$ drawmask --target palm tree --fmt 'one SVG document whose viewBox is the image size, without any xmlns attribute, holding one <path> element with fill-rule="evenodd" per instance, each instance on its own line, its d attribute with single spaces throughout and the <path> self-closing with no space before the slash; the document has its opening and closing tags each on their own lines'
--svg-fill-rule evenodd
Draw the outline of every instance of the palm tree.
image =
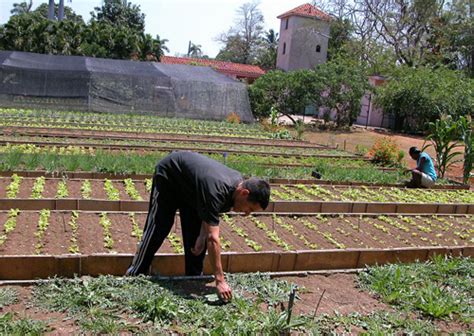
<svg viewBox="0 0 474 336">
<path fill-rule="evenodd" d="M 165 45 L 168 40 L 166 39 L 161 39 L 157 34 L 155 39 L 149 34 L 144 34 L 142 35 L 140 51 L 141 50 L 142 59 L 147 59 L 147 55 L 153 55 L 159 61 L 162 55 L 164 55 L 164 51 L 170 52 L 169 50 Z"/>
<path fill-rule="evenodd" d="M 54 0 L 49 0 L 48 9 L 48 19 L 50 20 L 54 20 L 55 18 L 55 5 Z"/>
<path fill-rule="evenodd" d="M 270 29 L 266 34 L 265 32 L 265 36 L 264 40 L 268 43 L 270 47 L 276 47 L 278 44 L 278 33 L 274 33 L 276 32 L 272 29 Z"/>
<path fill-rule="evenodd" d="M 10 11 L 12 15 L 17 15 L 31 12 L 32 6 L 33 5 L 32 0 L 30 0 L 28 4 L 27 2 L 15 3 L 13 5 L 13 9 Z"/>
<path fill-rule="evenodd" d="M 187 56 L 190 57 L 198 58 L 202 56 L 202 46 L 198 44 L 195 44 L 190 41 L 189 42 L 188 51 Z"/>
</svg>

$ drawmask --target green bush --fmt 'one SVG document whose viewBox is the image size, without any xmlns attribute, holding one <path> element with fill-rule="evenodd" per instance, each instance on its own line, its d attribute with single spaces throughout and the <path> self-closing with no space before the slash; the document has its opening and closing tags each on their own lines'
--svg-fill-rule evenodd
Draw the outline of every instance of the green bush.
<svg viewBox="0 0 474 336">
<path fill-rule="evenodd" d="M 411 131 L 423 131 L 427 122 L 434 121 L 444 114 L 449 114 L 454 118 L 466 114 L 466 111 L 474 111 L 474 80 L 466 77 L 460 72 L 450 70 L 443 68 L 436 69 L 426 68 L 412 68 L 404 66 L 395 69 L 385 86 L 378 87 L 375 99 L 375 103 L 382 108 L 385 114 L 395 117 L 393 128 L 397 130 Z"/>
</svg>

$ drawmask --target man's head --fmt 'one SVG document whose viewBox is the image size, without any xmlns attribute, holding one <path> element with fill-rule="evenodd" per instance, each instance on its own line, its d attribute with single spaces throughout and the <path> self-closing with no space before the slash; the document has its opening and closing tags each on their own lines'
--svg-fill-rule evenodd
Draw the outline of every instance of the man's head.
<svg viewBox="0 0 474 336">
<path fill-rule="evenodd" d="M 270 185 L 265 181 L 260 179 L 254 178 L 250 178 L 240 183 L 237 187 L 234 194 L 234 198 L 233 211 L 242 212 L 248 215 L 252 212 L 261 211 L 267 208 L 269 203 L 270 193 Z"/>
<path fill-rule="evenodd" d="M 411 147 L 410 146 L 409 153 L 409 154 L 413 160 L 417 160 L 419 158 L 421 151 L 422 150 L 420 150 L 415 146 Z"/>
</svg>

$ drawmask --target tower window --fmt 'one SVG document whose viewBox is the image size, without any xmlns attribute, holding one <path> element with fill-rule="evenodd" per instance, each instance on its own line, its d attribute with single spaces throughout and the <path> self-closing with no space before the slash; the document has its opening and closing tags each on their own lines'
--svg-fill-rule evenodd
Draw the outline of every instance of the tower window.
<svg viewBox="0 0 474 336">
<path fill-rule="evenodd" d="M 289 18 L 286 18 L 285 25 L 285 29 L 288 29 L 288 26 Z"/>
<path fill-rule="evenodd" d="M 283 47 L 282 54 L 285 54 L 286 52 L 286 43 L 283 43 Z"/>
<path fill-rule="evenodd" d="M 319 52 L 317 53 L 321 52 L 321 47 L 322 46 L 318 45 L 316 47 L 316 52 Z"/>
</svg>

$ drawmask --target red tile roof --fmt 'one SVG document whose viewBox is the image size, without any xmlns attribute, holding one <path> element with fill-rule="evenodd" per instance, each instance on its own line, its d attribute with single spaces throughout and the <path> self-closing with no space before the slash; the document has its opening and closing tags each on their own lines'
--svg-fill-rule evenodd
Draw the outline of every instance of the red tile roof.
<svg viewBox="0 0 474 336">
<path fill-rule="evenodd" d="M 308 3 L 306 3 L 282 14 L 277 17 L 279 19 L 294 15 L 295 16 L 301 16 L 306 17 L 317 18 L 325 21 L 329 21 L 331 20 L 331 16 L 323 12 L 323 11 L 316 7 Z"/>
<path fill-rule="evenodd" d="M 187 64 L 196 65 L 209 66 L 213 68 L 217 71 L 225 74 L 238 77 L 249 78 L 257 78 L 266 73 L 259 67 L 254 65 L 242 64 L 208 59 L 192 58 L 182 57 L 162 56 L 160 61 L 165 64 Z"/>
</svg>

